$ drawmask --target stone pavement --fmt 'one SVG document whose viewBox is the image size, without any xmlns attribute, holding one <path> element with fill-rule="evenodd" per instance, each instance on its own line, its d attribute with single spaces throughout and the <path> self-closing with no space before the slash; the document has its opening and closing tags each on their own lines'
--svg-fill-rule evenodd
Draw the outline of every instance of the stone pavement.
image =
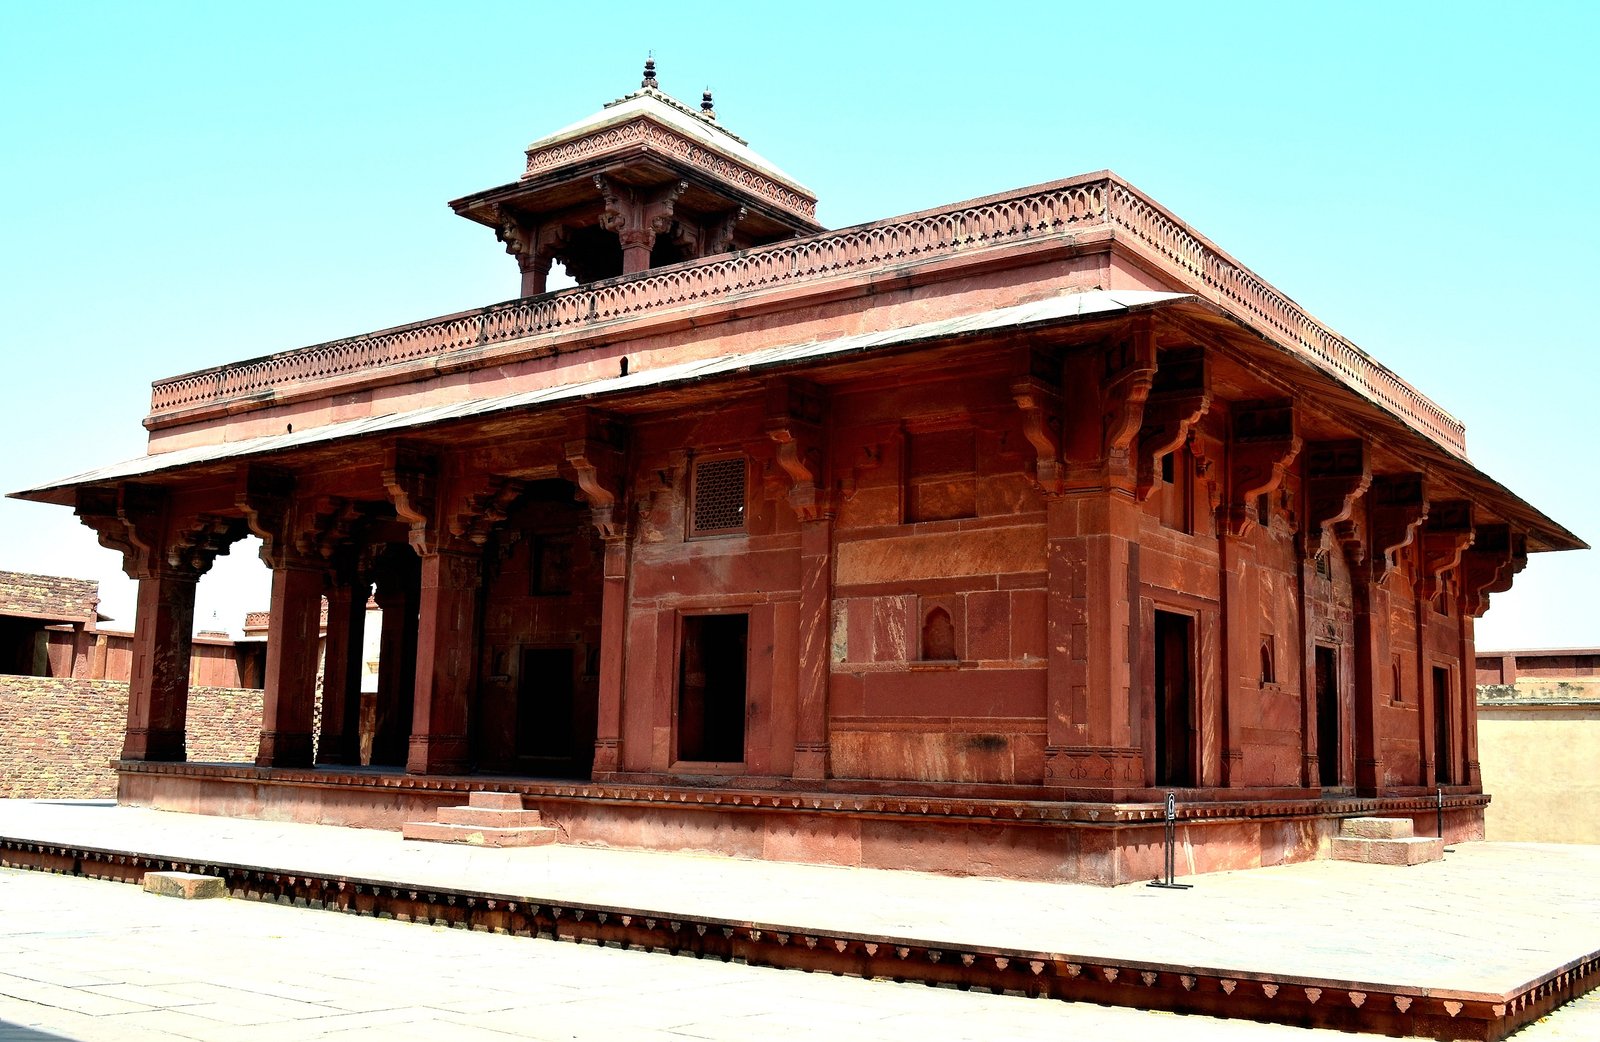
<svg viewBox="0 0 1600 1042">
<path fill-rule="evenodd" d="M 803 924 L 813 929 L 987 944 L 1192 966 L 1263 967 L 1312 979 L 1395 980 L 1431 988 L 1508 990 L 1600 948 L 1600 848 L 1463 843 L 1442 863 L 1402 869 L 1332 862 L 1196 877 L 1193 891 L 1083 887 L 570 847 L 500 850 L 404 843 L 393 833 L 192 816 L 97 804 L 0 801 L 0 835 L 177 857 L 497 892 L 639 909 L 685 909 L 738 921 Z M 0 1020 L 90 1040 L 138 1035 L 73 1034 L 101 1021 L 74 1001 L 123 1013 L 190 1017 L 209 994 L 222 1019 L 270 1006 L 274 1023 L 409 1009 L 394 1022 L 438 1031 L 438 1016 L 488 1018 L 469 1027 L 533 1037 L 752 1037 L 776 1028 L 762 1011 L 797 1011 L 832 1037 L 883 1037 L 890 1024 L 934 1038 L 1023 1037 L 1100 1027 L 1119 1038 L 1249 1038 L 1248 1032 L 1306 1032 L 1292 1029 L 771 970 L 661 955 L 473 933 L 235 901 L 188 903 L 141 894 L 136 888 L 7 871 L 0 897 Z M 1600 1037 L 1600 1017 L 1592 1001 L 1577 1003 L 1515 1038 Z M 183 1036 L 214 1038 L 312 1037 L 326 1025 L 271 1029 L 248 1019 L 239 1032 Z M 46 884 L 83 890 L 54 905 L 24 891 Z M 1588 1035 L 1542 1034 L 1587 1012 Z M 141 1008 L 124 986 L 164 989 Z M 53 1029 L 37 1010 L 74 1011 Z M 365 995 L 367 1007 L 343 1009 L 340 999 Z M 604 1022 L 610 1032 L 572 1034 Z M 29 978 L 55 965 L 59 978 Z"/>
</svg>

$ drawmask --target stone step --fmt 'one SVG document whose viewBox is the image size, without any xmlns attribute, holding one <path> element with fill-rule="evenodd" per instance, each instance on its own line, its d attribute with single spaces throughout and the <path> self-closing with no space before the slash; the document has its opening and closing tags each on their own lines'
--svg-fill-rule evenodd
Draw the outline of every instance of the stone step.
<svg viewBox="0 0 1600 1042">
<path fill-rule="evenodd" d="M 1443 860 L 1445 840 L 1428 837 L 1409 837 L 1390 839 L 1377 839 L 1342 836 L 1332 840 L 1332 859 L 1384 865 L 1414 865 Z"/>
<path fill-rule="evenodd" d="M 475 808 L 502 810 L 519 810 L 523 808 L 523 798 L 521 794 L 483 791 L 471 791 L 469 795 L 468 805 Z"/>
<path fill-rule="evenodd" d="M 436 821 L 445 824 L 504 828 L 535 827 L 542 825 L 540 810 L 535 809 L 497 809 L 469 805 L 437 808 Z"/>
<path fill-rule="evenodd" d="M 1379 817 L 1356 817 L 1342 820 L 1340 831 L 1341 837 L 1371 839 L 1401 839 L 1413 837 L 1413 821 L 1409 818 Z"/>
<path fill-rule="evenodd" d="M 175 871 L 150 871 L 143 874 L 142 887 L 145 892 L 184 899 L 204 899 L 226 897 L 228 892 L 222 877 Z"/>
<path fill-rule="evenodd" d="M 558 840 L 558 830 L 548 826 L 504 828 L 447 824 L 436 822 L 407 822 L 402 825 L 402 838 L 410 840 L 441 842 L 487 847 L 525 847 L 549 844 Z"/>
</svg>

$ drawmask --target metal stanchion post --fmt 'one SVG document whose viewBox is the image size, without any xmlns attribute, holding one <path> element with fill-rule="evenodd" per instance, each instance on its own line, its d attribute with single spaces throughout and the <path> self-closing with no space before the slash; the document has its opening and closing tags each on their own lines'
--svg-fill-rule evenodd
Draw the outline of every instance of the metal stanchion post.
<svg viewBox="0 0 1600 1042">
<path fill-rule="evenodd" d="M 1164 878 L 1151 881 L 1147 886 L 1171 889 L 1191 889 L 1193 884 L 1179 884 L 1174 882 L 1176 857 L 1175 848 L 1176 793 L 1168 790 L 1165 799 L 1164 847 Z"/>
</svg>

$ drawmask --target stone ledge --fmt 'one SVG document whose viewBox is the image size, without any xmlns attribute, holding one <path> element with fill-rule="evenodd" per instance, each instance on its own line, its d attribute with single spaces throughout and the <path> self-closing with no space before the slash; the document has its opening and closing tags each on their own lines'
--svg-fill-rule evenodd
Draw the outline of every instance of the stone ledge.
<svg viewBox="0 0 1600 1042">
<path fill-rule="evenodd" d="M 222 877 L 177 871 L 150 871 L 143 875 L 142 887 L 145 892 L 188 900 L 227 897 L 227 889 Z"/>
<path fill-rule="evenodd" d="M 1341 836 L 1332 840 L 1332 859 L 1372 864 L 1408 866 L 1443 860 L 1444 840 L 1439 838 L 1417 837 L 1390 839 L 1375 839 Z"/>
</svg>

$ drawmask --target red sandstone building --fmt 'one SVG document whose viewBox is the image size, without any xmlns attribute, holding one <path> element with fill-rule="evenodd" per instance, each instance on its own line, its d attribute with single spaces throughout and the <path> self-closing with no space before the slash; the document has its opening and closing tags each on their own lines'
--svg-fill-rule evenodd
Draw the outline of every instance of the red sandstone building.
<svg viewBox="0 0 1600 1042">
<path fill-rule="evenodd" d="M 1470 464 L 1459 422 L 1133 187 L 1105 171 L 831 232 L 815 223 L 815 198 L 715 120 L 662 94 L 650 73 L 642 89 L 528 148 L 521 177 L 450 204 L 493 232 L 520 267 L 521 297 L 498 305 L 158 381 L 153 388 L 147 457 L 19 494 L 72 507 L 139 581 L 134 680 L 119 785 L 126 803 L 393 826 L 478 787 L 519 792 L 573 841 L 700 848 L 750 855 L 1108 882 L 1156 875 L 1161 796 L 1176 789 L 1189 866 L 1202 870 L 1316 857 L 1346 815 L 1426 813 L 1442 787 L 1451 838 L 1481 835 L 1483 796 L 1476 762 L 1473 621 L 1534 552 L 1581 547 L 1580 540 Z M 185 763 L 185 695 L 194 587 L 215 556 L 253 531 L 273 572 L 263 728 L 254 766 Z M 369 589 L 384 609 L 378 696 L 367 764 L 360 764 L 359 634 Z M 317 764 L 311 762 L 317 623 L 327 599 L 327 678 Z M 554 263 L 579 285 L 546 292 Z"/>
</svg>

